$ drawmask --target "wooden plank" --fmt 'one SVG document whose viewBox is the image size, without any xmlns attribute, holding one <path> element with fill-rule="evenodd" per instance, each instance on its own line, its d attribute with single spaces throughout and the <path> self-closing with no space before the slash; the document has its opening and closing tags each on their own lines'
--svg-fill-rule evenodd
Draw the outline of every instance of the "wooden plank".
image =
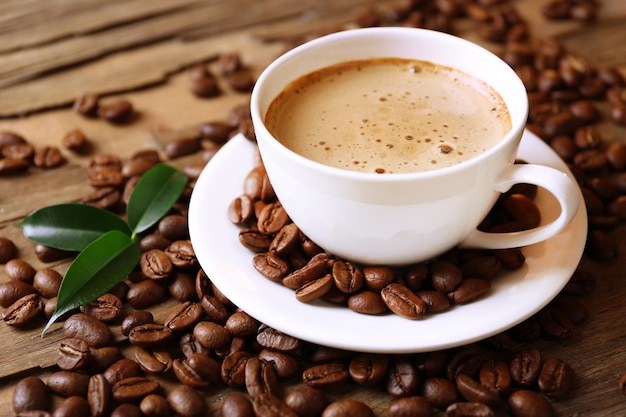
<svg viewBox="0 0 626 417">
<path fill-rule="evenodd" d="M 240 26 L 233 23 L 239 21 L 238 14 L 246 3 L 246 12 L 257 17 L 257 21 L 282 17 L 304 11 L 298 2 L 286 0 L 273 0 L 269 2 L 255 2 L 252 7 L 245 0 L 235 0 L 222 3 L 204 3 L 196 8 L 182 9 L 170 14 L 139 21 L 134 24 L 115 27 L 108 30 L 66 39 L 37 47 L 5 54 L 0 57 L 2 64 L 0 68 L 0 88 L 33 78 L 39 75 L 100 57 L 113 52 L 123 50 L 173 38 L 194 28 L 204 26 L 213 28 L 212 33 L 220 33 Z"/>
<path fill-rule="evenodd" d="M 203 0 L 181 0 L 174 2 L 170 0 L 154 0 L 147 2 L 143 0 L 113 1 L 92 0 L 92 1 L 67 0 L 53 2 L 41 1 L 33 2 L 32 7 L 19 6 L 12 12 L 0 9 L 0 53 L 48 43 L 80 34 L 92 33 L 109 27 L 128 23 L 171 12 L 178 9 L 182 9 L 201 2 Z"/>
</svg>

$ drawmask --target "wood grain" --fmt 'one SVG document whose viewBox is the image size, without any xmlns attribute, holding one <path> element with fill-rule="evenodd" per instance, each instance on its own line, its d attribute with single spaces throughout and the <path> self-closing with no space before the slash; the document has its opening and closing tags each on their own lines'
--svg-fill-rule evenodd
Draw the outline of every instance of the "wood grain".
<svg viewBox="0 0 626 417">
<path fill-rule="evenodd" d="M 110 153 L 126 158 L 139 148 L 157 148 L 179 133 L 196 129 L 202 121 L 227 119 L 233 106 L 248 102 L 248 95 L 234 92 L 224 85 L 224 94 L 216 99 L 199 99 L 189 92 L 187 68 L 196 62 L 206 62 L 214 69 L 214 59 L 223 52 L 238 51 L 256 75 L 282 50 L 281 39 L 295 35 L 310 35 L 332 28 L 348 26 L 360 8 L 370 4 L 383 8 L 392 6 L 396 1 L 350 0 L 274 0 L 262 2 L 249 0 L 220 1 L 66 0 L 51 2 L 36 0 L 7 0 L 0 3 L 0 101 L 0 130 L 13 130 L 23 135 L 36 146 L 58 145 L 63 135 L 72 128 L 81 128 L 94 144 L 93 154 Z M 626 264 L 626 230 L 623 226 L 613 233 L 619 245 L 619 257 L 611 262 L 595 262 L 586 257 L 581 264 L 598 278 L 596 291 L 582 299 L 590 314 L 590 320 L 578 328 L 574 337 L 561 341 L 542 341 L 535 344 L 546 357 L 555 356 L 570 362 L 577 373 L 576 384 L 569 395 L 552 403 L 561 416 L 626 415 L 626 398 L 617 385 L 620 374 L 626 373 L 626 329 L 623 318 L 626 313 L 624 275 Z M 24 238 L 17 224 L 30 211 L 49 204 L 77 200 L 93 190 L 84 180 L 90 155 L 79 155 L 63 150 L 68 164 L 53 170 L 32 169 L 22 176 L 0 179 L 0 235 L 12 239 L 18 246 L 20 257 L 38 268 L 50 267 L 64 272 L 70 260 L 44 264 L 35 257 L 33 244 Z M 534 37 L 558 37 L 573 52 L 597 64 L 617 65 L 626 72 L 626 2 L 606 0 L 602 4 L 599 22 L 590 26 L 571 21 L 551 22 L 543 18 L 540 11 L 541 0 L 511 1 L 531 26 Z M 55 350 L 61 336 L 57 324 L 46 338 L 40 339 L 41 326 L 19 330 L 0 324 L 0 415 L 12 415 L 11 400 L 13 386 L 23 375 L 36 375 L 44 379 L 54 370 Z M 131 100 L 140 115 L 131 125 L 117 126 L 80 117 L 68 107 L 77 95 L 87 91 L 99 92 L 106 101 L 121 97 Z M 380 417 L 385 416 L 391 398 L 378 388 L 348 386 L 328 393 L 332 400 L 349 396 L 368 403 Z M 221 401 L 230 389 L 223 388 L 205 391 L 209 415 L 217 415 Z M 613 126 L 605 119 L 601 125 L 602 132 L 613 141 L 626 141 L 626 129 Z M 171 301 L 153 308 L 158 321 L 163 319 L 175 303 Z M 480 43 L 469 22 L 458 23 L 463 36 Z M 125 354 L 132 357 L 132 349 L 115 328 L 119 344 Z M 174 161 L 177 166 L 200 162 L 197 155 Z M 286 392 L 299 385 L 295 380 L 287 385 Z M 0 282 L 8 279 L 0 265 Z M 163 379 L 163 385 L 170 388 L 172 379 Z M 497 51 L 498 45 L 484 44 Z"/>
</svg>

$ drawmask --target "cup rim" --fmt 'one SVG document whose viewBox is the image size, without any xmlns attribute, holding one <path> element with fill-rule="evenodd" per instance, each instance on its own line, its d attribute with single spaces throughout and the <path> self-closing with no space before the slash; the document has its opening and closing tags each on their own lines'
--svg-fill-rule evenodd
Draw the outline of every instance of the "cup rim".
<svg viewBox="0 0 626 417">
<path fill-rule="evenodd" d="M 255 131 L 261 131 L 256 136 L 262 136 L 268 140 L 260 139 L 276 151 L 296 160 L 302 165 L 319 172 L 354 180 L 363 180 L 379 182 L 398 182 L 437 177 L 451 174 L 481 163 L 498 153 L 513 141 L 522 136 L 528 115 L 528 102 L 527 91 L 523 83 L 512 68 L 501 58 L 484 47 L 465 39 L 442 32 L 421 28 L 399 27 L 369 27 L 343 30 L 319 37 L 304 43 L 282 54 L 267 66 L 258 77 L 251 94 L 250 108 L 253 124 Z M 461 43 L 498 63 L 510 76 L 510 81 L 516 85 L 510 86 L 519 92 L 520 99 L 525 101 L 517 104 L 522 106 L 519 116 L 515 120 L 511 114 L 511 128 L 500 141 L 490 148 L 476 156 L 456 164 L 431 170 L 401 173 L 389 173 L 383 174 L 351 170 L 327 165 L 307 158 L 293 151 L 284 145 L 270 133 L 266 126 L 260 109 L 261 91 L 267 79 L 272 77 L 274 70 L 309 50 L 334 40 L 342 40 L 378 33 L 414 34 L 420 32 L 427 36 L 432 36 L 446 38 L 450 41 Z M 294 79 L 287 81 L 286 85 Z M 504 101 L 509 106 L 509 102 Z"/>
</svg>

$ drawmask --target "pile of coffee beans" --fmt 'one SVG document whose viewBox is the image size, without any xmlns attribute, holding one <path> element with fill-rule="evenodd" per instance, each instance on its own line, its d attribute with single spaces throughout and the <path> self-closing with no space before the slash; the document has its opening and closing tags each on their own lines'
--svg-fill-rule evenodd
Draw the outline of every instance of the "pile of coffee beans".
<svg viewBox="0 0 626 417">
<path fill-rule="evenodd" d="M 454 250 L 442 255 L 435 260 L 398 268 L 381 265 L 357 265 L 324 252 L 292 223 L 284 209 L 277 199 L 263 166 L 259 164 L 249 172 L 243 183 L 244 193 L 233 200 L 228 208 L 228 216 L 231 222 L 241 227 L 238 238 L 242 245 L 253 252 L 252 265 L 262 276 L 294 290 L 296 299 L 305 302 L 321 299 L 335 305 L 343 305 L 358 313 L 379 315 L 391 312 L 408 319 L 418 319 L 428 313 L 443 312 L 452 306 L 472 302 L 490 290 L 492 280 L 497 278 L 502 271 L 511 271 L 521 268 L 526 261 L 521 248 L 493 250 Z M 501 196 L 487 217 L 479 227 L 484 231 L 497 232 L 511 232 L 532 229 L 540 224 L 540 212 L 533 200 L 538 187 L 528 184 L 520 184 Z"/>
<path fill-rule="evenodd" d="M 351 390 L 358 387 L 387 395 L 386 415 L 390 417 L 417 416 L 490 416 L 506 414 L 523 417 L 555 415 L 552 402 L 569 394 L 576 381 L 576 368 L 555 356 L 546 356 L 536 347 L 539 340 L 562 341 L 576 335 L 589 316 L 582 298 L 595 289 L 595 277 L 587 271 L 578 269 L 560 294 L 544 309 L 513 328 L 479 342 L 456 348 L 416 354 L 392 355 L 345 351 L 312 344 L 282 333 L 254 319 L 227 299 L 197 264 L 186 230 L 187 201 L 202 165 L 185 167 L 191 185 L 171 212 L 141 238 L 142 258 L 135 272 L 108 294 L 66 316 L 54 366 L 45 379 L 28 375 L 14 385 L 13 408 L 18 416 L 204 416 L 215 400 L 222 416 L 319 416 L 330 417 L 375 415 L 366 400 L 351 398 Z M 626 125 L 626 81 L 614 68 L 599 68 L 569 52 L 558 41 L 530 39 L 528 28 L 512 6 L 501 0 L 407 0 L 390 12 L 369 8 L 354 18 L 358 26 L 410 25 L 452 32 L 454 19 L 470 17 L 483 39 L 502 44 L 502 57 L 519 72 L 529 91 L 531 110 L 528 128 L 539 135 L 566 161 L 578 180 L 588 209 L 590 231 L 585 254 L 600 262 L 616 258 L 616 245 L 611 233 L 626 217 L 626 145 L 606 142 L 596 122 L 606 120 Z M 376 305 L 388 312 L 394 309 L 368 294 L 394 284 L 390 290 L 429 294 L 434 301 L 422 301 L 430 312 L 461 300 L 449 296 L 450 280 L 478 278 L 469 294 L 479 294 L 500 270 L 517 268 L 525 261 L 521 250 L 484 253 L 456 251 L 444 255 L 433 265 L 418 265 L 403 272 L 383 266 L 358 268 L 323 252 L 287 221 L 260 166 L 246 183 L 253 192 L 234 201 L 229 212 L 230 220 L 258 219 L 254 228 L 241 233 L 242 243 L 259 254 L 258 267 L 272 279 L 290 282 L 303 302 L 318 295 L 370 315 Z M 42 325 L 53 312 L 60 274 L 52 268 L 37 270 L 20 258 L 15 243 L 0 236 L 0 259 L 9 280 L 0 283 L 0 302 L 4 324 L 18 327 Z M 86 179 L 95 189 L 84 201 L 119 213 L 139 176 L 162 157 L 157 152 L 139 151 L 126 161 L 111 155 L 93 156 Z M 203 123 L 194 135 L 175 138 L 164 146 L 165 159 L 200 152 L 205 163 L 223 143 L 238 132 L 254 140 L 246 102 L 233 110 L 228 120 Z M 533 227 L 532 190 L 518 189 L 504 196 L 482 227 L 486 230 Z M 37 160 L 54 166 L 52 147 L 36 160 L 16 133 L 0 134 L 0 176 L 23 172 Z M 130 102 L 101 107 L 97 96 L 87 95 L 76 101 L 76 111 L 88 116 L 125 124 Z M 224 57 L 217 77 L 207 69 L 193 69 L 211 79 L 242 70 L 237 54 Z M 578 10 L 598 3 L 581 0 L 560 0 L 545 3 L 569 6 L 568 18 L 590 21 Z M 69 253 L 35 244 L 37 258 L 44 263 L 73 256 Z M 78 131 L 63 141 L 66 149 L 86 149 Z M 167 302 L 173 306 L 165 319 L 156 321 L 150 309 Z M 290 272 L 284 273 L 273 253 L 289 253 Z M 360 297 L 350 305 L 351 290 L 361 280 Z M 322 274 L 306 286 L 299 285 L 313 272 Z M 614 385 L 625 393 L 625 375 Z M 524 207 L 507 212 L 506 206 Z M 113 334 L 123 334 L 121 343 Z"/>
</svg>

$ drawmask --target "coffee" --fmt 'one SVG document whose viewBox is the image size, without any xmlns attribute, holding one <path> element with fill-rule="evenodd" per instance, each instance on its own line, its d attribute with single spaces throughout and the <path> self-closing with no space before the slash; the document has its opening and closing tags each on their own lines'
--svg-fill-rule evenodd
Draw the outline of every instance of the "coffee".
<svg viewBox="0 0 626 417">
<path fill-rule="evenodd" d="M 377 58 L 344 62 L 317 70 L 293 81 L 271 103 L 265 118 L 268 130 L 285 146 L 297 153 L 318 162 L 340 168 L 358 171 L 382 173 L 400 173 L 424 171 L 455 165 L 482 153 L 500 141 L 511 128 L 511 121 L 507 106 L 497 92 L 483 82 L 458 70 L 429 62 L 396 58 Z"/>
</svg>

